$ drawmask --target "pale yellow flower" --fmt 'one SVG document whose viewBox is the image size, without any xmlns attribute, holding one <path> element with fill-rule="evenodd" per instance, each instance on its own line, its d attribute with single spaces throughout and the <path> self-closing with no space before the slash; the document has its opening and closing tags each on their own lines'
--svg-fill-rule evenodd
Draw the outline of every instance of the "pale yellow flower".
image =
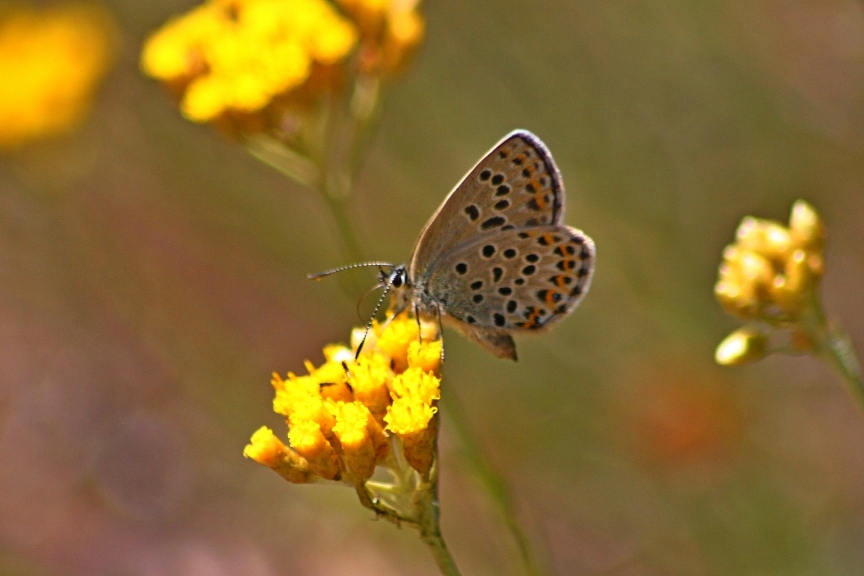
<svg viewBox="0 0 864 576">
<path fill-rule="evenodd" d="M 802 199 L 794 204 L 788 228 L 777 222 L 747 217 L 743 219 L 736 233 L 736 242 L 725 249 L 715 290 L 716 297 L 727 311 L 744 319 L 777 322 L 794 321 L 814 294 L 823 273 L 824 228 L 816 211 Z"/>
</svg>

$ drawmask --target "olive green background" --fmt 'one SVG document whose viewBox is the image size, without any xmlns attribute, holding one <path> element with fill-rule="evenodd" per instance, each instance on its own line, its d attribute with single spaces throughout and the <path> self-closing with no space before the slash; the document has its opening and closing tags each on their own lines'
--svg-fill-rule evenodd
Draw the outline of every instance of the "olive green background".
<svg viewBox="0 0 864 576">
<path fill-rule="evenodd" d="M 547 142 L 568 188 L 566 222 L 594 237 L 599 255 L 592 290 L 572 316 L 544 336 L 518 339 L 519 363 L 499 361 L 455 333 L 448 333 L 443 393 L 457 396 L 480 443 L 509 481 L 523 522 L 553 573 L 597 575 L 850 575 L 864 572 L 864 414 L 834 375 L 810 358 L 774 357 L 753 366 L 722 369 L 713 364 L 713 347 L 739 323 L 724 314 L 711 295 L 722 250 L 745 214 L 785 220 L 794 199 L 807 198 L 829 226 L 824 297 L 829 313 L 842 319 L 859 351 L 864 347 L 864 3 L 851 0 L 624 1 L 427 2 L 427 38 L 412 69 L 384 92 L 383 114 L 350 206 L 369 257 L 405 262 L 419 229 L 456 182 L 489 147 L 514 128 L 527 128 Z M 251 433 L 264 423 L 283 433 L 284 425 L 271 411 L 270 372 L 302 371 L 304 358 L 320 363 L 322 345 L 345 340 L 359 322 L 357 300 L 376 279 L 372 270 L 315 284 L 305 274 L 346 263 L 332 221 L 318 197 L 252 158 L 235 142 L 183 120 L 161 86 L 139 75 L 137 57 L 144 37 L 190 2 L 109 2 L 121 32 L 117 61 L 81 131 L 0 156 L 0 573 L 21 575 L 430 575 L 438 573 L 414 530 L 376 522 L 348 488 L 291 485 L 240 455 Z M 516 548 L 464 460 L 444 414 L 441 444 L 442 529 L 465 575 L 523 575 Z"/>
</svg>

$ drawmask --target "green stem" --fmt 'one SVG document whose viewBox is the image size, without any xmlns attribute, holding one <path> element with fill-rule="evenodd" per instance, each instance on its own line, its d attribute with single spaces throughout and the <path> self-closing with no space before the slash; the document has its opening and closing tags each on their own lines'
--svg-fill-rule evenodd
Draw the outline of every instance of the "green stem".
<svg viewBox="0 0 864 576">
<path fill-rule="evenodd" d="M 439 569 L 444 576 L 460 576 L 460 572 L 441 535 L 440 531 L 436 525 L 435 529 L 425 530 L 421 530 L 421 537 L 425 544 L 428 546 Z"/>
<path fill-rule="evenodd" d="M 544 573 L 534 552 L 529 539 L 522 526 L 516 513 L 513 501 L 504 478 L 495 468 L 480 448 L 470 432 L 458 402 L 451 389 L 446 395 L 442 395 L 441 402 L 446 404 L 446 413 L 450 423 L 462 446 L 465 458 L 472 467 L 477 478 L 488 494 L 517 544 L 527 573 L 531 576 L 540 576 Z"/>
<path fill-rule="evenodd" d="M 292 151 L 274 140 L 263 137 L 247 140 L 247 148 L 253 156 L 290 178 L 318 190 L 334 220 L 349 262 L 358 262 L 363 260 L 363 254 L 354 225 L 345 208 L 345 201 L 351 195 L 340 189 L 340 175 L 332 176 L 328 174 L 328 166 L 321 161 L 314 162 Z"/>
<path fill-rule="evenodd" d="M 828 320 L 822 307 L 818 295 L 814 294 L 811 306 L 812 314 L 802 320 L 802 324 L 814 342 L 816 354 L 837 372 L 842 377 L 850 392 L 864 409 L 864 376 L 850 339 L 840 324 Z"/>
<path fill-rule="evenodd" d="M 444 576 L 459 576 L 460 573 L 440 531 L 437 480 L 437 472 L 433 472 L 429 484 L 423 489 L 417 492 L 418 497 L 415 502 L 418 518 L 418 526 L 422 540 L 429 548 L 437 565 Z"/>
<path fill-rule="evenodd" d="M 849 338 L 841 326 L 837 323 L 829 323 L 826 327 L 824 341 L 822 342 L 823 348 L 820 355 L 845 381 L 850 391 L 864 409 L 864 376 L 862 376 L 861 368 Z"/>
</svg>

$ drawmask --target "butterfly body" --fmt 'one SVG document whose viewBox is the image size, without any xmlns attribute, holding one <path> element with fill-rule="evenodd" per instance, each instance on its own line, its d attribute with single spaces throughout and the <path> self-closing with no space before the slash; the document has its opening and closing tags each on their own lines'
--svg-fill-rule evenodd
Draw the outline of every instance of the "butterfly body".
<svg viewBox="0 0 864 576">
<path fill-rule="evenodd" d="M 498 357 L 517 359 L 511 333 L 537 331 L 568 315 L 582 299 L 589 288 L 594 268 L 595 249 L 593 241 L 581 231 L 562 224 L 564 212 L 564 190 L 560 174 L 545 145 L 529 131 L 516 130 L 498 143 L 458 184 L 427 223 L 416 242 L 410 264 L 394 268 L 389 277 L 389 284 L 394 291 L 393 308 L 397 312 L 410 307 L 424 317 L 438 317 L 462 332 Z"/>
</svg>

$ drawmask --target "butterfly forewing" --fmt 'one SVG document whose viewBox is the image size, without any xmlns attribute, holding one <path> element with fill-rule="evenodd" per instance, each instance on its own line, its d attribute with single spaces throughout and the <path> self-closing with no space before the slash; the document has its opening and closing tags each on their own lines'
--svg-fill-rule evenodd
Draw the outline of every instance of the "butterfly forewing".
<svg viewBox="0 0 864 576">
<path fill-rule="evenodd" d="M 426 287 L 442 304 L 448 315 L 471 326 L 511 331 L 539 329 L 565 316 L 576 306 L 587 291 L 593 274 L 595 250 L 593 242 L 579 230 L 559 225 L 546 225 L 489 232 L 456 247 L 438 259 L 428 278 Z"/>
<path fill-rule="evenodd" d="M 525 131 L 515 131 L 503 139 L 475 166 L 455 188 L 425 226 L 416 244 L 409 269 L 414 278 L 422 275 L 440 259 L 461 244 L 475 240 L 478 236 L 520 228 L 558 224 L 562 221 L 564 192 L 559 172 L 548 150 L 535 136 Z"/>
</svg>

